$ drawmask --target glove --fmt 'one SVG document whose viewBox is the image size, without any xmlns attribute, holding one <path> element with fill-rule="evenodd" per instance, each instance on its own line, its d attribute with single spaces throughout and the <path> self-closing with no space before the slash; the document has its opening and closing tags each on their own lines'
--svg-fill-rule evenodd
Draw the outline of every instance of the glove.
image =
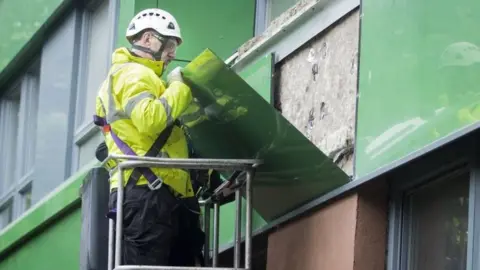
<svg viewBox="0 0 480 270">
<path fill-rule="evenodd" d="M 181 67 L 175 67 L 167 76 L 167 83 L 169 84 L 173 82 L 174 81 L 178 81 L 184 83 L 183 78 L 181 72 Z"/>
<path fill-rule="evenodd" d="M 108 156 L 108 149 L 105 142 L 101 142 L 97 147 L 95 153 L 95 155 L 98 161 L 103 162 Z"/>
</svg>

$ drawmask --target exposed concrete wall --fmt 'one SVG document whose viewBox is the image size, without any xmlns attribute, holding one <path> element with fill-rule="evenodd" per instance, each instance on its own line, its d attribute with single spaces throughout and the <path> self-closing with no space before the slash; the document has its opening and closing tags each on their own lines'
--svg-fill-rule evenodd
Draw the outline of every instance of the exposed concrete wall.
<svg viewBox="0 0 480 270">
<path fill-rule="evenodd" d="M 359 12 L 355 11 L 325 32 L 313 39 L 277 65 L 276 69 L 279 77 L 277 98 L 277 102 L 283 114 L 289 121 L 326 154 L 332 157 L 337 164 L 351 176 L 353 172 L 353 148 L 355 125 L 355 116 L 357 77 L 357 64 L 359 29 Z"/>
<path fill-rule="evenodd" d="M 358 49 L 359 37 L 359 13 L 358 9 L 338 21 L 336 24 L 312 39 L 276 65 L 277 86 L 275 90 L 275 105 L 289 121 L 337 164 L 341 168 L 349 175 L 353 176 L 353 154 L 355 130 Z M 273 21 L 262 35 L 249 40 L 239 48 L 239 59 L 240 59 L 270 38 L 299 16 L 313 7 L 319 0 L 301 0 Z"/>
</svg>

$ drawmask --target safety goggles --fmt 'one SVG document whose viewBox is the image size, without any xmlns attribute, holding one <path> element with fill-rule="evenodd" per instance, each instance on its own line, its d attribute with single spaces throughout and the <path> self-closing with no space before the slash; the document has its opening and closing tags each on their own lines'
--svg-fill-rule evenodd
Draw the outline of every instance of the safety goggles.
<svg viewBox="0 0 480 270">
<path fill-rule="evenodd" d="M 163 45 L 163 50 L 169 52 L 174 52 L 177 50 L 178 44 L 177 40 L 178 39 L 174 38 L 163 37 L 156 34 L 152 35 L 159 40 Z"/>
</svg>

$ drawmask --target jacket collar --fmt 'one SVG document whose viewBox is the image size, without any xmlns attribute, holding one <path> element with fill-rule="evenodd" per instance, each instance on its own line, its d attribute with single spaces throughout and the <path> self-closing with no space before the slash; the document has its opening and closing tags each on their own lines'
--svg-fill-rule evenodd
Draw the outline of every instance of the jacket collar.
<svg viewBox="0 0 480 270">
<path fill-rule="evenodd" d="M 164 62 L 162 61 L 157 61 L 145 58 L 140 57 L 130 51 L 127 48 L 123 47 L 116 50 L 115 50 L 112 56 L 112 63 L 115 64 L 125 63 L 129 62 L 133 62 L 141 64 L 153 70 L 159 77 L 163 75 L 162 74 L 164 69 Z"/>
</svg>

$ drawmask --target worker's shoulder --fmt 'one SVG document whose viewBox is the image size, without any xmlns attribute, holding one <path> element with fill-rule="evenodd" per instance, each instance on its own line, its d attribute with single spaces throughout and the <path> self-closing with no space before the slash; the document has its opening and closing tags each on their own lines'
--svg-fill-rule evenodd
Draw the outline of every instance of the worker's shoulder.
<svg viewBox="0 0 480 270">
<path fill-rule="evenodd" d="M 140 82 L 157 84 L 159 79 L 153 70 L 141 64 L 137 63 L 127 63 L 121 66 L 114 76 L 118 78 L 126 83 L 136 83 Z"/>
<path fill-rule="evenodd" d="M 150 76 L 155 75 L 154 71 L 148 67 L 139 63 L 133 62 L 129 62 L 127 63 L 117 64 L 117 72 L 121 74 L 122 75 L 127 75 L 146 76 Z"/>
</svg>

